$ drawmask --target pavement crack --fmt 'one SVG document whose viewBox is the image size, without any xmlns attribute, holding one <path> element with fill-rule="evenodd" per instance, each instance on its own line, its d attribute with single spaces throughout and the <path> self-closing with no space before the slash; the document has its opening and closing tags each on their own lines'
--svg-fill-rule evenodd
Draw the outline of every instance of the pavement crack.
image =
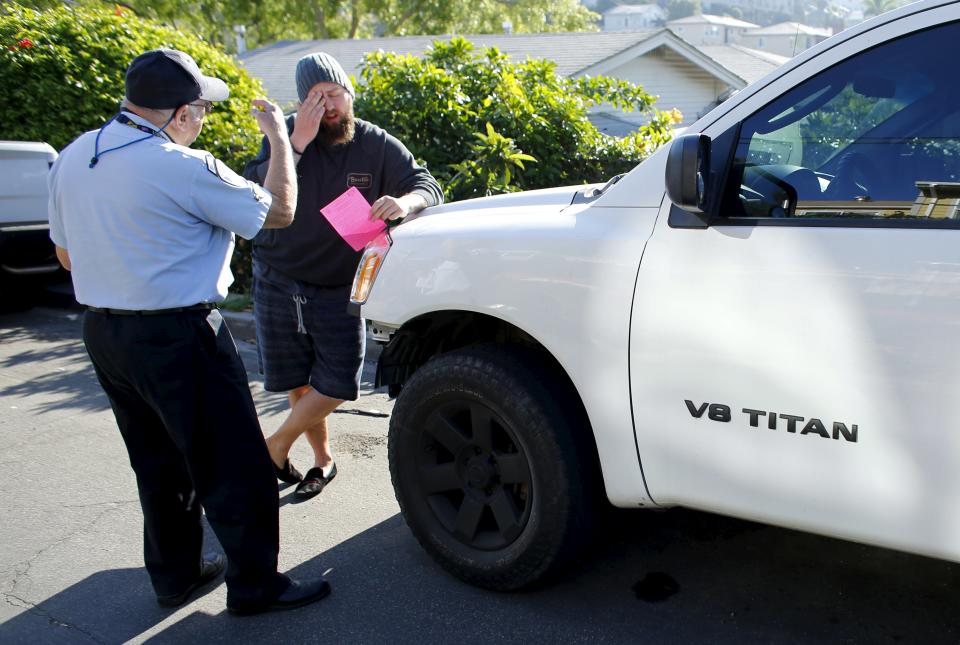
<svg viewBox="0 0 960 645">
<path fill-rule="evenodd" d="M 16 608 L 31 609 L 35 607 L 34 603 L 25 600 L 13 594 L 7 593 L 2 593 L 2 595 L 4 602 Z"/>
<path fill-rule="evenodd" d="M 61 505 L 61 508 L 69 508 L 73 509 L 92 508 L 102 506 L 106 506 L 115 507 L 123 505 L 137 504 L 140 501 L 136 499 L 134 500 L 126 500 L 103 502 L 98 502 L 87 504 L 65 504 Z"/>
<path fill-rule="evenodd" d="M 90 520 L 75 530 L 71 531 L 64 536 L 39 550 L 27 559 L 15 565 L 13 579 L 8 583 L 9 587 L 7 591 L 0 592 L 3 598 L 4 602 L 14 607 L 22 608 L 47 620 L 50 625 L 73 630 L 82 634 L 92 641 L 98 643 L 107 643 L 81 628 L 59 619 L 39 608 L 36 604 L 21 597 L 16 594 L 18 587 L 24 579 L 28 577 L 34 562 L 52 549 L 84 533 L 92 528 L 107 514 L 123 506 L 137 502 L 124 500 L 120 502 L 105 502 L 86 505 L 77 505 L 76 508 L 107 506 Z"/>
<path fill-rule="evenodd" d="M 84 533 L 94 527 L 106 514 L 132 502 L 110 502 L 88 505 L 92 506 L 109 506 L 98 513 L 90 520 L 81 526 L 42 548 L 25 560 L 14 566 L 14 577 L 8 584 L 8 589 L 2 594 L 7 595 L 16 592 L 21 581 L 29 575 L 31 567 L 36 560 L 54 548 Z"/>
<path fill-rule="evenodd" d="M 73 630 L 86 637 L 93 642 L 104 645 L 108 642 L 82 628 L 59 619 L 42 609 L 35 604 L 16 595 L 11 593 L 0 593 L 5 603 L 16 608 L 26 609 L 28 613 L 30 613 L 45 619 L 50 626 Z"/>
<path fill-rule="evenodd" d="M 92 518 L 81 526 L 39 550 L 27 559 L 15 565 L 13 569 L 14 575 L 12 580 L 8 583 L 9 589 L 0 593 L 5 603 L 14 607 L 25 609 L 29 612 L 42 617 L 52 626 L 73 630 L 81 634 L 96 643 L 107 643 L 95 635 L 77 626 L 58 618 L 43 610 L 36 604 L 17 595 L 18 587 L 25 578 L 29 577 L 30 571 L 35 561 L 56 547 L 90 530 L 107 514 L 127 505 L 138 503 L 138 499 L 115 501 L 76 505 L 64 505 L 63 508 L 86 508 L 105 507 Z"/>
</svg>

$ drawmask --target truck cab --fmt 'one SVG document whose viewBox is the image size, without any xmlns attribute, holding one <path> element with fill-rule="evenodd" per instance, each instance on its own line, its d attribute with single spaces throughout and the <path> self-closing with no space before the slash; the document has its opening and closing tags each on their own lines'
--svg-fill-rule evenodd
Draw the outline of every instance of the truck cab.
<svg viewBox="0 0 960 645">
<path fill-rule="evenodd" d="M 377 338 L 385 342 L 377 378 L 398 396 L 388 438 L 391 474 L 404 517 L 421 544 L 448 570 L 471 583 L 494 589 L 516 589 L 547 577 L 584 545 L 602 499 L 630 509 L 684 506 L 960 562 L 960 434 L 960 412 L 949 402 L 960 385 L 960 344 L 954 331 L 960 316 L 960 91 L 951 69 L 960 51 L 960 4 L 928 0 L 877 17 L 820 43 L 722 104 L 623 177 L 604 186 L 558 188 L 456 203 L 430 209 L 369 246 L 358 270 L 353 297 Z"/>
</svg>

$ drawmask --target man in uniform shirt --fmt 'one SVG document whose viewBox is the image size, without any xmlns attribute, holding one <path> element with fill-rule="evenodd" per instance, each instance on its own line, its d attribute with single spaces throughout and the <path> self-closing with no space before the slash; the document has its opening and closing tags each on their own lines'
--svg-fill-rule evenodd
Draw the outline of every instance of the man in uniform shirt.
<svg viewBox="0 0 960 645">
<path fill-rule="evenodd" d="M 314 465 L 300 481 L 294 495 L 305 500 L 319 493 L 337 472 L 329 446 L 327 416 L 345 400 L 357 399 L 365 346 L 364 321 L 347 312 L 350 288 L 361 254 L 343 240 L 319 211 L 353 186 L 371 203 L 371 218 L 391 221 L 442 202 L 442 190 L 428 171 L 417 163 L 403 144 L 384 130 L 353 115 L 354 87 L 338 61 L 323 52 L 301 57 L 295 72 L 300 105 L 297 113 L 286 120 L 300 184 L 295 224 L 281 231 L 264 231 L 254 239 L 254 311 L 265 390 L 288 393 L 292 413 L 267 442 L 278 478 L 293 484 L 302 478 L 287 458 L 293 442 L 305 432 L 314 452 Z M 275 160 L 269 139 L 265 138 L 259 155 L 243 171 L 247 178 L 263 183 Z"/>
<path fill-rule="evenodd" d="M 275 480 L 244 370 L 229 331 L 214 303 L 222 300 L 232 279 L 229 264 L 235 234 L 250 239 L 261 229 L 289 226 L 297 199 L 293 160 L 279 107 L 262 100 L 253 101 L 257 122 L 278 153 L 262 188 L 240 178 L 208 153 L 190 149 L 213 103 L 229 97 L 224 81 L 202 75 L 192 58 L 177 50 L 161 49 L 141 54 L 126 72 L 126 98 L 121 112 L 98 131 L 85 133 L 65 148 L 50 172 L 50 233 L 62 264 L 71 271 L 77 300 L 88 307 L 83 320 L 83 338 L 98 378 L 109 399 L 135 472 L 144 516 L 144 558 L 159 604 L 178 607 L 225 568 L 223 555 L 202 559 L 201 506 L 227 555 L 227 606 L 231 612 L 243 614 L 301 606 L 327 595 L 330 586 L 323 578 L 295 581 L 277 572 L 278 538 L 278 504 Z"/>
</svg>

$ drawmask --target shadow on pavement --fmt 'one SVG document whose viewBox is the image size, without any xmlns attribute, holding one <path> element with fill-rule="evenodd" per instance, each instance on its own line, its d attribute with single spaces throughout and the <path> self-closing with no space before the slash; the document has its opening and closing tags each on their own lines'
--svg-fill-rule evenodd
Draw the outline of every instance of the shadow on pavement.
<svg viewBox="0 0 960 645">
<path fill-rule="evenodd" d="M 109 405 L 99 386 L 80 337 L 80 311 L 53 314 L 45 310 L 39 309 L 16 316 L 14 325 L 5 325 L 6 315 L 0 315 L 0 346 L 11 346 L 15 343 L 34 345 L 43 349 L 32 349 L 9 355 L 0 355 L 0 370 L 15 376 L 19 368 L 38 364 L 47 366 L 48 370 L 39 377 L 26 378 L 16 383 L 0 386 L 0 396 L 27 398 L 42 392 L 49 399 L 41 405 L 39 411 L 69 410 L 84 411 L 109 409 Z M 35 328 L 30 321 L 39 321 Z"/>
<path fill-rule="evenodd" d="M 948 563 L 702 513 L 680 510 L 642 513 L 614 512 L 593 552 L 542 589 L 516 593 L 492 593 L 465 585 L 443 572 L 416 543 L 398 514 L 294 568 L 292 576 L 328 575 L 333 594 L 316 605 L 294 611 L 243 618 L 196 611 L 149 637 L 151 643 L 315 642 L 320 643 L 762 643 L 956 643 L 960 637 L 960 615 L 957 611 L 960 567 Z M 45 640 L 36 627 L 38 617 L 49 617 L 49 626 L 41 633 L 60 633 L 56 625 L 65 623 L 101 642 L 118 642 L 132 638 L 157 625 L 166 615 L 155 606 L 143 571 L 125 569 L 95 574 L 0 627 L 0 642 Z"/>
<path fill-rule="evenodd" d="M 122 642 L 133 638 L 161 622 L 170 612 L 161 609 L 156 603 L 145 571 L 140 568 L 124 568 L 95 573 L 10 620 L 0 625 L 0 643 L 35 643 Z"/>
</svg>

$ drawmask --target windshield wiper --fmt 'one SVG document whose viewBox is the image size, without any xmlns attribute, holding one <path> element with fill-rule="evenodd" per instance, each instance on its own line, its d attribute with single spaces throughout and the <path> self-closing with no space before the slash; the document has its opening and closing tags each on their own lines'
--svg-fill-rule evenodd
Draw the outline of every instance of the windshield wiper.
<svg viewBox="0 0 960 645">
<path fill-rule="evenodd" d="M 595 188 L 585 192 L 585 196 L 589 198 L 595 198 L 600 196 L 606 192 L 608 188 L 614 185 L 626 175 L 626 173 L 622 173 L 611 177 L 601 188 Z"/>
</svg>

